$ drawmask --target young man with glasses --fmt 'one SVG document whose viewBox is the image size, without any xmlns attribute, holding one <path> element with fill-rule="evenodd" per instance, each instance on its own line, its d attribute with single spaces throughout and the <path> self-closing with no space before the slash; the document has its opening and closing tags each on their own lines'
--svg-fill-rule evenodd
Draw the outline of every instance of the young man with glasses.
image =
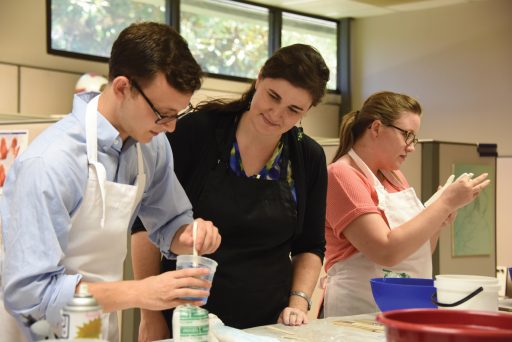
<svg viewBox="0 0 512 342">
<path fill-rule="evenodd" d="M 420 104 L 410 96 L 387 91 L 372 94 L 365 102 L 361 109 L 345 115 L 341 125 L 339 147 L 332 163 L 328 167 L 328 182 L 325 233 L 326 241 L 326 268 L 327 276 L 324 309 L 324 317 L 354 315 L 378 311 L 370 289 L 370 279 L 385 277 L 392 273 L 396 276 L 407 276 L 419 278 L 432 278 L 432 253 L 435 249 L 440 231 L 453 222 L 458 209 L 469 203 L 488 185 L 487 174 L 471 179 L 466 176 L 447 187 L 440 197 L 426 208 L 420 201 L 399 169 L 417 142 L 416 135 L 419 130 L 422 110 Z"/>
<path fill-rule="evenodd" d="M 106 325 L 110 342 L 119 340 L 115 311 L 136 307 L 152 310 L 163 310 L 183 303 L 202 304 L 178 299 L 182 297 L 207 297 L 208 291 L 189 289 L 193 287 L 209 288 L 211 283 L 195 278 L 208 272 L 203 269 L 174 271 L 137 281 L 122 281 L 124 261 L 126 254 L 128 228 L 136 215 L 142 219 L 151 240 L 165 257 L 171 258 L 177 254 L 191 253 L 193 216 L 190 202 L 174 174 L 172 151 L 163 132 L 172 132 L 176 126 L 176 119 L 190 110 L 190 97 L 201 86 L 201 69 L 192 56 L 184 39 L 169 26 L 155 23 L 134 24 L 123 30 L 113 45 L 109 65 L 109 82 L 102 94 L 84 93 L 75 95 L 72 113 L 39 135 L 24 153 L 17 159 L 8 175 L 0 206 L 6 255 L 3 277 L 6 308 L 22 323 L 45 319 L 56 329 L 61 320 L 60 311 L 72 298 L 79 284 L 85 283 L 104 311 L 111 313 Z M 211 253 L 219 247 L 221 237 L 212 222 L 197 219 L 196 248 L 200 254 Z M 29 329 L 24 327 L 29 339 Z"/>
</svg>

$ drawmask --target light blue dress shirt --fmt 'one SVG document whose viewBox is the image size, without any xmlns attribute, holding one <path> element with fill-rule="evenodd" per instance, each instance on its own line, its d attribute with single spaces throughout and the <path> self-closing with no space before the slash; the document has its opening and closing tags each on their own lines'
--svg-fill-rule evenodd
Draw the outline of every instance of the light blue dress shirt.
<svg viewBox="0 0 512 342">
<path fill-rule="evenodd" d="M 74 96 L 73 112 L 41 133 L 17 159 L 8 173 L 0 206 L 5 253 L 3 280 L 5 306 L 12 314 L 30 316 L 36 319 L 47 318 L 51 323 L 59 319 L 61 309 L 73 296 L 76 284 L 81 280 L 81 274 L 68 274 L 60 262 L 66 255 L 71 219 L 81 204 L 88 179 L 88 165 L 85 136 L 85 115 L 87 102 L 97 93 L 86 93 Z M 170 243 L 178 228 L 193 221 L 192 207 L 174 172 L 172 152 L 165 135 L 159 134 L 149 143 L 141 145 L 147 179 L 142 200 L 136 209 L 131 221 L 138 215 L 143 222 L 151 239 L 166 257 L 173 257 L 169 250 Z M 98 115 L 98 161 L 104 165 L 107 173 L 107 180 L 127 184 L 134 184 L 137 174 L 137 156 L 135 140 L 129 138 L 123 143 L 118 132 L 102 115 Z"/>
</svg>

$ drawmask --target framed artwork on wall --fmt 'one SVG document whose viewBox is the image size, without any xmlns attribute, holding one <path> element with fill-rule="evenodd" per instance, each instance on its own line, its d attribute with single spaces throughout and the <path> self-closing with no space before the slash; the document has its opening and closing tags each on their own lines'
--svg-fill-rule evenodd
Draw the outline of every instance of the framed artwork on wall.
<svg viewBox="0 0 512 342">
<path fill-rule="evenodd" d="M 0 132 L 0 195 L 2 192 L 3 186 L 8 172 L 15 158 L 20 155 L 23 151 L 28 145 L 28 130 L 4 130 Z"/>
<path fill-rule="evenodd" d="M 495 197 L 494 188 L 495 179 L 492 179 L 493 172 L 491 165 L 469 164 L 460 164 L 454 164 L 454 174 L 457 179 L 462 173 L 473 173 L 475 177 L 483 173 L 488 173 L 491 184 L 479 193 L 473 202 L 458 210 L 457 216 L 452 227 L 452 257 L 478 256 L 490 256 L 495 245 L 494 237 L 495 221 Z"/>
</svg>

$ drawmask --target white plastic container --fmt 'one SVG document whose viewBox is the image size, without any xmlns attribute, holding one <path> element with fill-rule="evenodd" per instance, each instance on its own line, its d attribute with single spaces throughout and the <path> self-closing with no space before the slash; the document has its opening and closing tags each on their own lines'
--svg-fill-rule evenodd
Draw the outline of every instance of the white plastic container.
<svg viewBox="0 0 512 342">
<path fill-rule="evenodd" d="M 177 306 L 173 312 L 172 321 L 173 336 L 175 342 L 208 342 L 209 324 L 208 311 L 205 309 L 187 304 Z"/>
<path fill-rule="evenodd" d="M 439 308 L 454 309 L 492 311 L 498 311 L 498 293 L 500 286 L 497 278 L 481 276 L 467 275 L 437 275 L 434 282 L 437 292 L 437 301 L 441 304 L 452 304 L 462 302 L 454 306 L 449 306 L 439 305 Z M 476 293 L 472 298 L 467 299 L 470 295 Z M 483 290 L 478 292 L 480 286 Z"/>
</svg>

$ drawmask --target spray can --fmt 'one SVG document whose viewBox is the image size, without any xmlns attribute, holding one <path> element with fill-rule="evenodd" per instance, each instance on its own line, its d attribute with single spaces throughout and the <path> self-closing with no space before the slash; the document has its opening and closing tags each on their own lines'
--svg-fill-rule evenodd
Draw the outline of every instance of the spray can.
<svg viewBox="0 0 512 342">
<path fill-rule="evenodd" d="M 88 292 L 87 284 L 80 284 L 78 291 L 67 305 L 61 311 L 62 316 L 61 335 L 62 340 L 63 339 L 94 338 L 99 340 L 101 338 L 102 324 L 102 311 L 96 300 Z"/>
<path fill-rule="evenodd" d="M 209 321 L 208 320 L 208 310 L 187 304 L 185 305 L 181 305 L 175 308 L 172 319 L 173 338 L 175 342 L 208 342 Z"/>
</svg>

